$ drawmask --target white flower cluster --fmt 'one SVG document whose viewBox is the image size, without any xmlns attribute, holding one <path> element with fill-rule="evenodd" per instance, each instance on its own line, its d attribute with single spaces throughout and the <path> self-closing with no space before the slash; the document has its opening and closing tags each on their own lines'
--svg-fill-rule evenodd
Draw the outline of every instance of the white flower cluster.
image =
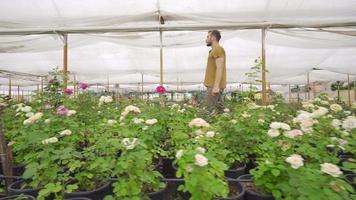
<svg viewBox="0 0 356 200">
<path fill-rule="evenodd" d="M 342 122 L 338 119 L 333 119 L 331 123 L 331 125 L 337 129 L 341 129 L 340 128 L 342 124 Z"/>
<path fill-rule="evenodd" d="M 298 169 L 298 168 L 303 166 L 305 164 L 303 163 L 304 159 L 302 158 L 303 157 L 297 154 L 292 154 L 291 156 L 287 157 L 285 161 L 289 163 L 293 169 Z"/>
<path fill-rule="evenodd" d="M 137 113 L 141 113 L 140 109 L 138 107 L 131 105 L 127 106 L 126 106 L 124 110 L 121 114 L 122 117 L 124 117 L 130 113 L 131 112 Z"/>
<path fill-rule="evenodd" d="M 200 154 L 196 154 L 195 157 L 195 165 L 202 167 L 206 166 L 207 164 L 208 166 L 208 157 L 207 159 L 204 155 Z"/>
<path fill-rule="evenodd" d="M 154 119 L 149 119 L 144 122 L 148 125 L 152 125 L 157 123 L 159 121 L 157 119 L 153 118 Z"/>
<path fill-rule="evenodd" d="M 342 123 L 342 127 L 347 131 L 351 131 L 351 130 L 356 128 L 356 117 L 354 116 L 348 116 Z"/>
<path fill-rule="evenodd" d="M 107 123 L 109 126 L 114 126 L 112 125 L 117 124 L 117 121 L 115 120 L 108 120 Z"/>
<path fill-rule="evenodd" d="M 138 138 L 126 138 L 122 139 L 122 142 L 121 142 L 124 147 L 128 150 L 134 149 L 139 142 Z"/>
<path fill-rule="evenodd" d="M 70 136 L 72 133 L 72 131 L 68 129 L 61 131 L 60 134 L 62 136 Z"/>
<path fill-rule="evenodd" d="M 342 173 L 342 172 L 339 167 L 333 164 L 329 163 L 324 163 L 320 165 L 321 167 L 321 171 L 334 177 L 338 177 L 343 174 Z"/>
<path fill-rule="evenodd" d="M 52 137 L 47 139 L 42 140 L 42 144 L 49 144 L 58 142 L 58 138 L 56 137 Z"/>
<path fill-rule="evenodd" d="M 200 128 L 201 127 L 210 127 L 210 124 L 205 121 L 204 119 L 200 118 L 196 118 L 194 119 L 189 123 L 189 127 L 193 128 L 194 127 Z"/>
<path fill-rule="evenodd" d="M 200 129 L 199 129 L 195 131 L 196 137 L 196 139 L 203 138 L 205 136 L 208 138 L 212 138 L 216 135 L 218 134 L 213 131 L 209 131 L 205 133 Z"/>
<path fill-rule="evenodd" d="M 338 104 L 331 104 L 330 106 L 330 110 L 332 110 L 334 112 L 338 112 L 343 110 L 343 108 Z"/>
<path fill-rule="evenodd" d="M 113 102 L 113 98 L 110 96 L 101 96 L 99 100 L 99 106 L 105 103 L 109 103 Z"/>
<path fill-rule="evenodd" d="M 178 150 L 176 153 L 175 158 L 176 156 L 176 159 L 180 160 L 184 154 L 184 151 L 182 150 Z"/>
<path fill-rule="evenodd" d="M 243 118 L 248 118 L 252 116 L 244 111 L 241 115 Z"/>
<path fill-rule="evenodd" d="M 280 122 L 272 122 L 270 125 L 270 130 L 266 133 L 271 137 L 278 137 L 280 134 L 280 130 L 287 131 L 291 130 L 290 126 L 288 124 Z"/>
<path fill-rule="evenodd" d="M 32 124 L 39 120 L 43 115 L 43 113 L 39 112 L 35 114 L 28 118 L 29 119 L 24 120 L 23 124 L 25 125 Z"/>
<path fill-rule="evenodd" d="M 304 111 L 299 111 L 299 115 L 293 119 L 294 124 L 295 123 L 299 123 L 302 131 L 308 133 L 312 132 L 313 131 L 312 127 L 313 125 L 318 123 L 318 121 L 313 119 L 314 116 L 317 116 L 312 113 L 311 113 Z M 317 115 L 320 114 L 322 113 L 317 113 Z M 322 110 L 324 110 L 323 108 Z M 320 110 L 319 112 L 321 112 Z"/>
<path fill-rule="evenodd" d="M 302 131 L 297 129 L 292 129 L 294 130 L 284 132 L 283 135 L 286 137 L 293 139 L 295 138 L 303 135 L 303 132 Z"/>
<path fill-rule="evenodd" d="M 140 124 L 144 122 L 145 122 L 145 120 L 140 118 L 136 118 L 136 117 L 131 120 L 136 124 Z"/>
</svg>

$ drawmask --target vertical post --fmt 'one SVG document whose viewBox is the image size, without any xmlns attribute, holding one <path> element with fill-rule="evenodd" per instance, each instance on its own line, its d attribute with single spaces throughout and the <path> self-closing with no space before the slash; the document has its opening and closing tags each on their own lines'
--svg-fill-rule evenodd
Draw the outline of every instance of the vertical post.
<svg viewBox="0 0 356 200">
<path fill-rule="evenodd" d="M 17 100 L 19 103 L 20 99 L 20 86 L 18 84 L 17 91 Z"/>
<path fill-rule="evenodd" d="M 265 52 L 266 54 L 265 44 L 266 34 L 266 30 L 264 27 L 262 30 L 262 62 L 262 105 L 267 105 L 266 85 L 266 59 Z"/>
<path fill-rule="evenodd" d="M 44 81 L 42 76 L 41 78 L 41 96 L 43 96 L 44 85 Z"/>
<path fill-rule="evenodd" d="M 307 72 L 307 97 L 309 101 L 310 99 L 310 83 L 309 76 L 309 72 Z"/>
<path fill-rule="evenodd" d="M 63 82 L 64 88 L 67 88 L 67 83 L 68 75 L 67 77 L 68 73 L 67 74 L 68 70 L 68 44 L 67 40 L 68 38 L 67 34 L 63 34 L 63 40 L 64 44 L 63 49 Z"/>
<path fill-rule="evenodd" d="M 163 51 L 162 36 L 162 30 L 160 30 L 160 84 L 162 87 L 163 83 Z"/>
<path fill-rule="evenodd" d="M 347 74 L 348 88 L 348 104 L 351 108 L 351 90 L 350 92 L 351 88 L 350 79 L 349 74 Z"/>
<path fill-rule="evenodd" d="M 341 82 L 337 81 L 337 91 L 338 101 L 340 101 L 340 83 Z"/>
<path fill-rule="evenodd" d="M 73 76 L 73 97 L 76 97 L 76 78 L 74 73 Z"/>
<path fill-rule="evenodd" d="M 142 72 L 141 74 L 141 91 L 142 101 L 144 98 L 144 77 Z"/>
<path fill-rule="evenodd" d="M 10 77 L 9 75 L 9 84 L 8 95 L 10 99 L 11 97 L 12 93 L 11 95 L 12 91 L 11 93 L 12 87 L 11 75 Z"/>
<path fill-rule="evenodd" d="M 107 76 L 107 92 L 109 93 L 110 86 L 109 83 L 110 85 L 109 80 L 109 73 Z"/>
<path fill-rule="evenodd" d="M 290 105 L 291 102 L 291 87 L 289 83 L 288 88 L 289 86 L 288 95 L 288 101 Z"/>
<path fill-rule="evenodd" d="M 39 84 L 37 84 L 37 98 L 39 98 L 40 94 Z"/>
</svg>

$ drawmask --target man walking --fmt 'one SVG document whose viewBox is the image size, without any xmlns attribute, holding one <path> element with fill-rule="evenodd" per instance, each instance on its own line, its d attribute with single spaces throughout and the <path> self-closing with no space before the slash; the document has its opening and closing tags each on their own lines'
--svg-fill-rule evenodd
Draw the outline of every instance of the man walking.
<svg viewBox="0 0 356 200">
<path fill-rule="evenodd" d="M 206 40 L 206 45 L 211 47 L 211 50 L 209 52 L 205 76 L 204 84 L 207 88 L 207 94 L 206 98 L 207 104 L 207 108 L 210 113 L 216 110 L 219 112 L 222 112 L 224 108 L 223 96 L 222 95 L 223 91 L 226 87 L 226 61 L 225 50 L 221 47 L 219 43 L 221 36 L 220 32 L 217 30 L 209 31 Z"/>
</svg>

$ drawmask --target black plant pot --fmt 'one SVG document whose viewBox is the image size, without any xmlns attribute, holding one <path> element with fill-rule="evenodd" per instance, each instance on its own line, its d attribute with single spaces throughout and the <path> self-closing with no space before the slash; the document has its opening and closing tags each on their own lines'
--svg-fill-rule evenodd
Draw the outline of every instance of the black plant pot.
<svg viewBox="0 0 356 200">
<path fill-rule="evenodd" d="M 340 162 L 344 162 L 349 160 L 347 159 L 354 158 L 354 155 L 351 153 L 343 153 L 339 154 L 339 156 Z"/>
<path fill-rule="evenodd" d="M 22 176 L 22 175 L 25 170 L 25 166 L 23 165 L 13 165 L 12 168 L 12 172 L 13 174 L 11 175 L 16 176 Z M 0 161 L 0 174 L 4 174 L 3 171 L 2 164 Z"/>
<path fill-rule="evenodd" d="M 167 184 L 165 187 L 160 190 L 156 192 L 147 193 L 147 196 L 152 200 L 164 200 L 165 198 L 165 193 L 167 186 Z"/>
<path fill-rule="evenodd" d="M 236 180 L 232 179 L 228 179 L 229 190 L 231 191 L 232 189 L 233 188 L 238 190 L 238 195 L 231 195 L 225 198 L 215 198 L 218 200 L 242 200 L 244 199 L 245 191 L 243 187 L 240 182 L 239 182 Z"/>
<path fill-rule="evenodd" d="M 103 198 L 107 195 L 110 195 L 112 192 L 111 182 L 109 181 L 105 183 L 105 184 L 98 188 L 92 191 L 81 191 L 64 194 L 66 199 L 79 198 L 83 198 L 83 197 L 96 200 L 97 199 L 105 199 Z M 71 182 L 72 185 L 75 182 Z"/>
<path fill-rule="evenodd" d="M 271 195 L 265 195 L 254 192 L 249 190 L 244 187 L 245 192 L 244 199 L 247 200 L 274 200 L 274 197 Z M 248 174 L 240 176 L 237 180 L 238 182 L 247 183 L 252 183 L 252 176 L 249 174 Z"/>
<path fill-rule="evenodd" d="M 191 196 L 189 192 L 178 191 L 178 188 L 179 186 L 184 184 L 184 179 L 180 178 L 175 178 L 173 179 L 166 179 L 167 184 L 166 197 L 167 200 L 174 199 L 189 200 Z"/>
<path fill-rule="evenodd" d="M 92 199 L 84 197 L 76 197 L 74 198 L 69 198 L 64 200 L 92 200 Z"/>
<path fill-rule="evenodd" d="M 227 170 L 224 172 L 225 176 L 225 177 L 233 179 L 236 179 L 242 175 L 244 175 L 246 171 L 246 164 L 244 163 L 243 162 L 241 167 L 233 168 L 231 168 Z"/>
<path fill-rule="evenodd" d="M 43 187 L 41 187 L 33 189 L 21 189 L 22 184 L 26 181 L 24 180 L 20 180 L 13 183 L 8 186 L 8 191 L 9 195 L 18 195 L 22 194 L 29 195 L 36 197 L 41 189 L 43 189 Z"/>
<path fill-rule="evenodd" d="M 177 170 L 173 168 L 173 162 L 174 160 L 169 158 L 163 157 L 161 157 L 153 163 L 155 163 L 155 169 L 160 172 L 163 176 L 163 177 L 168 178 L 175 178 L 176 171 Z"/>
<path fill-rule="evenodd" d="M 355 177 L 356 179 L 356 174 L 349 174 L 345 175 L 345 178 L 346 182 L 353 186 L 353 187 L 356 191 L 356 184 L 354 182 Z"/>
<path fill-rule="evenodd" d="M 22 195 L 13 195 L 11 196 L 0 198 L 0 200 L 36 200 L 36 198 L 30 195 L 23 195 L 22 194 L 23 198 L 18 198 Z"/>
</svg>

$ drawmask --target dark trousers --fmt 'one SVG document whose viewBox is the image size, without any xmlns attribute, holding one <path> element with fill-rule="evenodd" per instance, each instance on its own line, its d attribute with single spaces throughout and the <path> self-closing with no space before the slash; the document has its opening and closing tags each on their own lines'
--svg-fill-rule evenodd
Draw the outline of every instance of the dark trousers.
<svg viewBox="0 0 356 200">
<path fill-rule="evenodd" d="M 210 87 L 207 88 L 206 100 L 207 106 L 206 104 L 208 112 L 213 112 L 214 110 L 218 112 L 223 112 L 224 108 L 223 91 L 221 91 L 213 96 L 212 93 L 212 88 Z"/>
</svg>

